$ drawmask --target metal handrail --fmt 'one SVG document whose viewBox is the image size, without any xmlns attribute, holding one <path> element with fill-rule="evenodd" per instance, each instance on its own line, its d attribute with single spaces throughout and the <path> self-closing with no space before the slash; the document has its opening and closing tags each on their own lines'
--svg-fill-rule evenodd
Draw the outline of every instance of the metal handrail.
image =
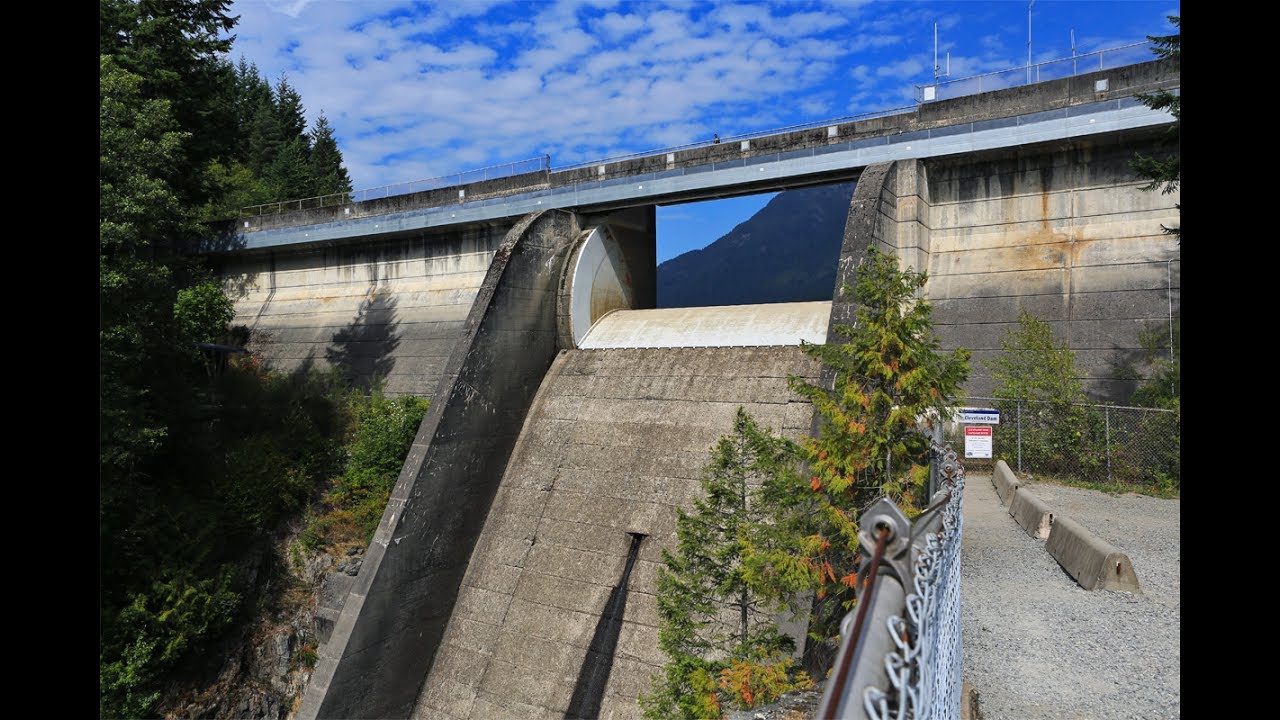
<svg viewBox="0 0 1280 720">
<path fill-rule="evenodd" d="M 544 170 L 557 173 L 624 161 L 649 157 L 722 143 L 737 142 L 784 133 L 835 125 L 861 120 L 909 113 L 917 110 L 917 105 L 912 105 L 851 115 L 732 135 L 721 138 L 677 145 L 552 167 L 549 153 L 531 158 L 438 176 L 431 178 L 389 184 L 372 188 L 300 199 L 294 199 L 251 206 L 241 209 L 240 217 L 253 217 L 271 212 L 280 213 L 287 207 L 299 209 L 366 201 L 353 199 L 362 195 L 367 200 L 393 196 L 391 192 L 368 199 L 369 194 L 407 185 L 413 193 L 413 186 L 458 178 L 455 182 L 440 184 L 428 189 L 440 189 L 462 185 L 461 177 L 499 168 L 513 168 L 519 164 L 537 161 L 539 165 L 533 172 Z M 1053 60 L 924 85 L 915 85 L 918 98 L 921 89 L 927 87 L 940 88 L 948 85 L 1050 64 L 1124 50 L 1145 45 L 1152 45 L 1151 41 L 1143 41 L 1075 56 Z"/>
<path fill-rule="evenodd" d="M 1154 43 L 1147 41 L 1141 41 L 1120 46 L 1098 50 L 1088 53 L 1064 57 L 1030 64 L 1016 65 L 1004 69 L 938 82 L 914 85 L 917 89 L 927 87 L 941 87 L 952 84 L 969 81 L 980 78 L 994 76 L 1067 61 L 1077 61 L 1095 55 L 1100 55 L 1142 46 L 1153 47 Z M 1087 72 L 1093 72 L 1092 68 Z"/>
<path fill-rule="evenodd" d="M 364 195 L 366 199 L 379 199 L 405 193 L 393 193 L 389 191 L 400 186 L 409 186 L 409 192 L 414 192 L 413 185 L 437 183 L 434 187 L 425 187 L 420 189 L 441 189 L 464 184 L 458 181 L 440 182 L 469 175 L 483 173 L 487 175 L 490 170 L 509 168 L 513 170 L 518 166 L 523 164 L 537 162 L 539 166 L 527 172 L 536 172 L 550 169 L 550 156 L 545 154 L 535 157 L 422 179 L 418 179 L 341 193 L 334 193 L 306 198 L 281 201 L 250 206 L 241 209 L 239 217 L 250 217 L 267 214 L 266 208 L 278 208 L 277 212 L 291 205 L 297 205 L 298 210 L 307 207 L 323 207 L 351 202 L 355 196 Z M 520 173 L 511 172 L 505 175 L 498 175 L 494 177 L 510 177 Z M 381 191 L 388 191 L 374 198 L 366 197 Z M 360 202 L 365 200 L 354 200 Z"/>
<path fill-rule="evenodd" d="M 562 172 L 605 164 L 656 156 L 677 151 L 710 146 L 716 144 L 725 144 L 785 133 L 834 125 L 854 121 L 914 112 L 917 107 L 913 105 L 822 120 L 722 137 L 718 143 L 714 140 L 706 140 L 625 154 L 560 166 L 552 167 L 551 172 Z"/>
</svg>

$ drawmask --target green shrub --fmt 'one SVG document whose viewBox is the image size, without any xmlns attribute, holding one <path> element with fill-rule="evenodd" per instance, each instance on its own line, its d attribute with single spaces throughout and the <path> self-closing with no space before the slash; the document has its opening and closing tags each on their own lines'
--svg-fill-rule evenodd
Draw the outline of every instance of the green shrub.
<svg viewBox="0 0 1280 720">
<path fill-rule="evenodd" d="M 215 636 L 231 624 L 240 605 L 241 597 L 232 587 L 232 573 L 230 567 L 224 567 L 212 577 L 198 578 L 191 575 L 184 575 L 154 582 L 145 591 L 134 594 L 130 601 L 104 630 L 103 650 L 100 655 L 100 712 L 105 717 L 147 717 L 159 696 L 158 687 L 162 674 L 176 664 L 188 650 L 208 638 Z"/>
<path fill-rule="evenodd" d="M 346 542 L 369 542 L 377 528 L 418 428 L 429 406 L 429 401 L 415 396 L 385 397 L 378 388 L 370 395 L 352 394 L 347 407 L 351 423 L 347 434 L 345 470 L 324 498 L 328 510 L 308 523 L 303 535 L 303 543 L 311 550 Z"/>
</svg>

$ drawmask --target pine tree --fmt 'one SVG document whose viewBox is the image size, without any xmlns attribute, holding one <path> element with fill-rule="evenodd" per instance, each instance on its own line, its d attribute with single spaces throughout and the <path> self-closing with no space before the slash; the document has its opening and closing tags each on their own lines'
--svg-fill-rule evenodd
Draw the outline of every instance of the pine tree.
<svg viewBox="0 0 1280 720">
<path fill-rule="evenodd" d="M 1151 181 L 1143 190 L 1150 191 L 1160 190 L 1164 195 L 1176 191 L 1180 184 L 1180 95 L 1162 89 L 1152 93 L 1140 94 L 1136 97 L 1146 106 L 1155 110 L 1168 110 L 1175 120 L 1166 132 L 1162 144 L 1172 150 L 1167 156 L 1160 158 L 1137 153 L 1131 165 L 1139 175 Z M 1180 34 L 1147 37 L 1157 46 L 1152 51 L 1161 58 L 1172 60 L 1175 66 L 1180 69 Z M 1167 16 L 1174 29 L 1180 30 L 1180 16 Z M 1164 231 L 1180 238 L 1180 229 L 1163 227 Z M 1180 203 L 1174 206 L 1180 210 Z"/>
<path fill-rule="evenodd" d="M 858 271 L 856 283 L 841 290 L 857 302 L 854 326 L 836 324 L 833 331 L 847 341 L 823 345 L 803 344 L 804 350 L 833 372 L 834 382 L 830 389 L 793 376 L 789 382 L 793 390 L 810 401 L 822 419 L 819 435 L 802 442 L 802 449 L 811 471 L 807 482 L 775 496 L 790 504 L 800 527 L 806 527 L 801 556 L 776 559 L 780 577 L 798 562 L 816 576 L 816 599 L 810 637 L 823 640 L 838 635 L 838 622 L 853 605 L 859 543 L 857 520 L 866 507 L 883 495 L 897 503 L 910 518 L 927 504 L 926 494 L 928 437 L 918 430 L 918 419 L 934 411 L 944 415 L 968 373 L 968 351 L 960 348 L 944 355 L 932 330 L 930 303 L 916 296 L 927 280 L 926 273 L 899 269 L 896 258 L 870 249 Z M 811 672 L 826 669 L 810 665 Z"/>
<path fill-rule="evenodd" d="M 784 690 L 808 685 L 808 680 L 784 654 L 794 649 L 793 639 L 779 632 L 774 615 L 785 607 L 787 601 L 752 583 L 750 566 L 753 556 L 772 550 L 776 536 L 760 532 L 774 523 L 773 507 L 760 501 L 762 486 L 793 473 L 793 444 L 760 428 L 743 408 L 738 408 L 732 434 L 720 438 L 700 479 L 704 496 L 694 500 L 692 512 L 677 510 L 677 553 L 663 552 L 664 567 L 659 569 L 657 585 L 658 610 L 660 615 L 659 646 L 670 660 L 653 682 L 653 693 L 642 700 L 649 718 L 690 718 L 719 717 L 722 705 L 749 707 L 770 700 Z M 773 678 L 767 687 L 734 680 L 738 677 Z"/>
<path fill-rule="evenodd" d="M 312 132 L 312 147 L 310 161 L 310 170 L 313 183 L 311 194 L 319 196 L 350 192 L 352 188 L 349 176 L 342 162 L 342 156 L 338 148 L 333 130 L 322 111 Z"/>
</svg>

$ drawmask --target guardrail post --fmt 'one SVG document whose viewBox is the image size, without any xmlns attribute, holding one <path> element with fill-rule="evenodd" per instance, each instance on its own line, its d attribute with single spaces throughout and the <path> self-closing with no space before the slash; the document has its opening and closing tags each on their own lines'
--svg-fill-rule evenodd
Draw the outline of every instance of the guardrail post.
<svg viewBox="0 0 1280 720">
<path fill-rule="evenodd" d="M 938 418 L 933 429 L 933 441 L 930 450 L 929 486 L 928 491 L 930 498 L 936 493 L 939 487 L 939 478 L 940 476 L 939 465 L 942 459 L 938 449 L 944 446 L 943 425 L 941 418 Z"/>
</svg>

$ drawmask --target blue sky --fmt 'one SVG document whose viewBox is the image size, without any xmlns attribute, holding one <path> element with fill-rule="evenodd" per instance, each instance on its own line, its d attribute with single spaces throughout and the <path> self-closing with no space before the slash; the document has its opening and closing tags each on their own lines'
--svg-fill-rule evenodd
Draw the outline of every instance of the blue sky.
<svg viewBox="0 0 1280 720">
<path fill-rule="evenodd" d="M 323 112 L 332 124 L 355 188 L 370 188 L 550 154 L 552 167 L 734 135 L 915 104 L 917 86 L 934 78 L 934 23 L 938 26 L 939 64 L 950 51 L 950 77 L 958 78 L 1027 64 L 1028 2 L 858 1 L 718 2 L 589 0 L 404 2 L 397 0 L 236 0 L 230 12 L 240 16 L 231 58 L 245 57 L 274 82 L 284 73 L 302 95 L 309 121 Z M 1071 31 L 1079 54 L 1145 40 L 1145 35 L 1171 32 L 1166 16 L 1181 13 L 1178 2 L 1035 0 L 1031 13 L 1033 62 L 1072 56 Z M 659 209 L 659 260 L 711 242 L 766 203 L 769 195 Z"/>
</svg>

